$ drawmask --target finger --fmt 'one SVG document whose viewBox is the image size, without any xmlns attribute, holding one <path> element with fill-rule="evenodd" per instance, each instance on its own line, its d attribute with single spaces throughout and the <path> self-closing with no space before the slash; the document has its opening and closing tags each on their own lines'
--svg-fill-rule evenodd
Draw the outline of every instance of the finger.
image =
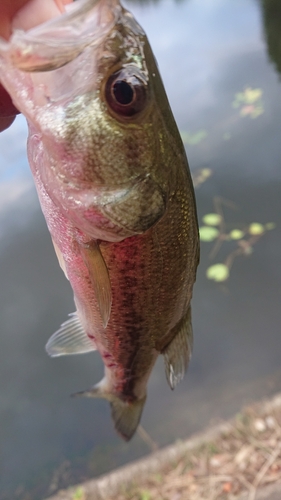
<svg viewBox="0 0 281 500">
<path fill-rule="evenodd" d="M 0 36 L 9 39 L 13 28 L 17 28 L 27 30 L 52 18 L 59 15 L 66 10 L 64 6 L 74 0 L 4 0 L 0 0 Z M 9 95 L 0 83 L 0 132 L 10 125 L 19 111 L 15 108 Z"/>
<path fill-rule="evenodd" d="M 11 33 L 11 23 L 12 19 L 17 12 L 26 4 L 28 0 L 1 0 L 0 13 L 0 36 L 4 37 L 4 38 L 8 39 Z"/>
<path fill-rule="evenodd" d="M 4 131 L 6 129 L 11 125 L 15 118 L 15 116 L 12 116 L 8 117 L 0 117 L 0 132 Z"/>
<path fill-rule="evenodd" d="M 30 29 L 50 19 L 59 15 L 65 11 L 63 0 L 29 0 L 14 16 L 11 25 L 13 29 L 17 28 L 21 29 L 26 30 Z"/>
<path fill-rule="evenodd" d="M 70 3 L 74 0 L 1 0 L 0 5 L 0 36 L 8 40 L 12 31 L 12 20 L 23 8 L 23 18 L 27 28 L 20 26 L 16 26 L 23 29 L 27 29 L 39 24 L 63 12 L 64 12 L 64 5 Z M 31 14 L 31 26 L 25 19 Z M 33 9 L 35 9 L 35 14 L 33 14 Z M 24 13 L 25 9 L 27 13 Z M 21 13 L 19 17 L 21 18 Z"/>
<path fill-rule="evenodd" d="M 0 83 L 0 117 L 6 117 L 4 118 L 10 117 L 15 115 L 19 112 L 14 105 L 8 93 L 3 87 Z"/>
</svg>

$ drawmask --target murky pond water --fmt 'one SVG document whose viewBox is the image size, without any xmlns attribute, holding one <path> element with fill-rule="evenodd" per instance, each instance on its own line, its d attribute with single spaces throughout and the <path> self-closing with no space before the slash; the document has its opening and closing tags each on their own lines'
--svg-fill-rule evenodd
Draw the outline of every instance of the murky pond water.
<svg viewBox="0 0 281 500">
<path fill-rule="evenodd" d="M 200 225 L 209 226 L 201 218 L 216 211 L 222 218 L 217 235 L 207 230 L 211 242 L 202 241 L 202 257 L 193 299 L 194 353 L 188 375 L 174 392 L 170 391 L 165 380 L 163 362 L 161 358 L 150 379 L 148 397 L 142 420 L 143 427 L 160 446 L 188 436 L 217 418 L 230 416 L 245 403 L 279 390 L 281 386 L 280 291 L 281 287 L 281 84 L 277 68 L 281 67 L 278 50 L 281 34 L 281 12 L 278 0 L 187 0 L 183 2 L 162 1 L 156 4 L 129 4 L 130 8 L 145 29 L 157 58 L 174 113 L 185 142 L 191 168 L 198 186 L 196 190 Z M 57 264 L 48 232 L 40 210 L 25 154 L 26 127 L 24 119 L 20 116 L 10 129 L 0 136 L 0 213 L 1 333 L 0 370 L 1 397 L 0 430 L 0 499 L 34 499 L 46 497 L 57 489 L 104 472 L 148 452 L 147 446 L 138 435 L 128 444 L 123 443 L 114 432 L 107 402 L 98 400 L 72 400 L 68 395 L 100 380 L 104 368 L 98 354 L 50 360 L 43 349 L 46 341 L 73 309 L 72 292 Z M 207 278 L 207 269 L 218 263 L 227 265 L 231 272 L 228 281 L 216 282 Z"/>
</svg>

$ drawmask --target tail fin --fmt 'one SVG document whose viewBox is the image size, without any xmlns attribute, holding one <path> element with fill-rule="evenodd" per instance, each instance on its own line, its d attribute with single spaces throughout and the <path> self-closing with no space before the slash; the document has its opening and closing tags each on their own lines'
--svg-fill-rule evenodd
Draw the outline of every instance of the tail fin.
<svg viewBox="0 0 281 500">
<path fill-rule="evenodd" d="M 116 397 L 111 402 L 111 413 L 114 423 L 116 431 L 127 441 L 129 441 L 135 433 L 139 423 L 143 409 L 146 400 L 146 396 L 140 400 L 137 400 L 131 403 L 127 403 Z"/>
<path fill-rule="evenodd" d="M 73 394 L 73 396 L 96 397 L 107 399 L 110 403 L 111 407 L 111 414 L 115 428 L 118 433 L 124 440 L 129 441 L 133 436 L 137 429 L 141 416 L 146 399 L 146 394 L 142 399 L 131 402 L 126 402 L 117 396 L 103 390 L 103 380 L 100 383 L 88 390 Z"/>
</svg>

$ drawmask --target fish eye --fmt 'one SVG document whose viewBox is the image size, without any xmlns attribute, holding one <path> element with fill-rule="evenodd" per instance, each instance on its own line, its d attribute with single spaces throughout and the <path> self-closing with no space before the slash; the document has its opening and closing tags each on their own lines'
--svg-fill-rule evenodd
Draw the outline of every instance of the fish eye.
<svg viewBox="0 0 281 500">
<path fill-rule="evenodd" d="M 126 68 L 113 73 L 107 80 L 105 87 L 105 96 L 107 103 L 114 113 L 124 117 L 132 117 L 144 109 L 147 99 L 147 87 L 146 82 L 137 75 L 135 69 Z"/>
</svg>

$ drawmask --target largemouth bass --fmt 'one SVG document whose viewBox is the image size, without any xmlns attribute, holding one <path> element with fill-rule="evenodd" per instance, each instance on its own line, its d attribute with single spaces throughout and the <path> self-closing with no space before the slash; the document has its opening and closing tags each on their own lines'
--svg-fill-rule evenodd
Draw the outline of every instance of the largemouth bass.
<svg viewBox="0 0 281 500">
<path fill-rule="evenodd" d="M 83 0 L 74 4 L 66 14 L 29 31 L 15 31 L 8 42 L 0 41 L 0 77 L 18 109 L 26 116 L 29 125 L 28 156 L 41 204 L 59 262 L 73 289 L 76 310 L 50 339 L 46 347 L 51 356 L 80 353 L 98 350 L 104 362 L 105 374 L 101 382 L 80 395 L 106 398 L 111 405 L 115 428 L 122 437 L 129 441 L 137 428 L 146 398 L 148 380 L 159 353 L 164 356 L 167 380 L 172 390 L 184 376 L 192 349 L 192 332 L 190 304 L 199 256 L 198 230 L 194 192 L 184 148 L 170 108 L 154 57 L 145 34 L 130 12 L 124 9 L 117 0 Z"/>
</svg>

